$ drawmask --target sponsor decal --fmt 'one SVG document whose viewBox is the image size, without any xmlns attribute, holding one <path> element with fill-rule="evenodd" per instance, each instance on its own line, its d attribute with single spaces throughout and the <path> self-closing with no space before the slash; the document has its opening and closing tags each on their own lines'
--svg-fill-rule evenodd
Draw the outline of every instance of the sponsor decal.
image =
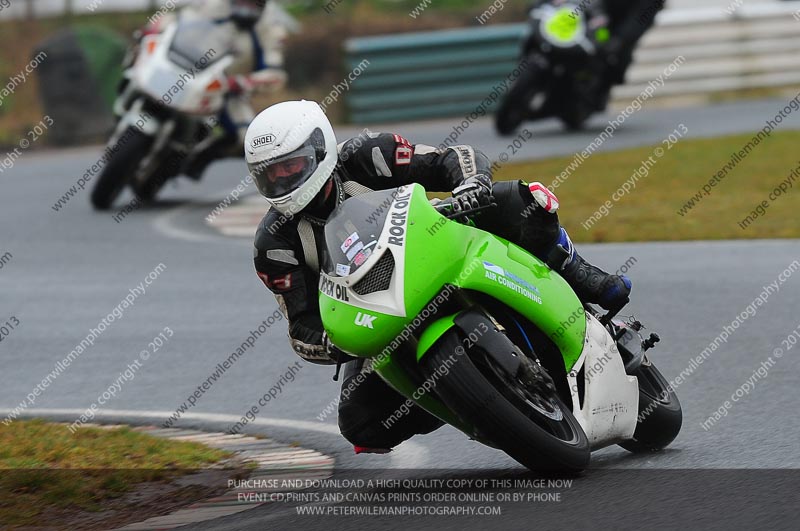
<svg viewBox="0 0 800 531">
<path fill-rule="evenodd" d="M 485 270 L 494 272 L 495 273 L 501 275 L 505 275 L 505 272 L 503 268 L 486 261 L 483 262 L 483 263 Z"/>
<path fill-rule="evenodd" d="M 368 328 L 373 329 L 373 322 L 378 317 L 367 313 L 358 312 L 354 321 L 354 324 Z"/>
<path fill-rule="evenodd" d="M 292 284 L 292 273 L 286 273 L 288 274 L 278 277 L 274 278 L 272 282 L 273 286 L 279 289 L 287 290 L 291 288 Z"/>
<path fill-rule="evenodd" d="M 527 281 L 510 272 L 505 270 L 501 267 L 490 262 L 484 261 L 483 264 L 485 271 L 485 277 L 506 287 L 522 295 L 539 304 L 543 304 L 538 288 L 531 284 Z"/>
<path fill-rule="evenodd" d="M 363 242 L 359 241 L 353 244 L 345 253 L 348 260 L 352 261 L 357 253 L 362 250 L 364 246 Z"/>
<path fill-rule="evenodd" d="M 342 243 L 341 248 L 342 252 L 345 253 L 359 240 L 358 232 L 354 232 Z"/>
<path fill-rule="evenodd" d="M 506 276 L 515 282 L 530 290 L 538 295 L 541 295 L 537 287 L 531 284 L 527 281 L 517 276 L 509 271 L 505 271 L 505 276 Z"/>
<path fill-rule="evenodd" d="M 371 254 L 371 249 L 366 248 L 356 254 L 353 261 L 356 267 L 360 267 L 367 259 Z"/>
<path fill-rule="evenodd" d="M 270 285 L 268 275 L 259 271 L 256 272 L 258 276 L 267 288 L 270 288 Z"/>
<path fill-rule="evenodd" d="M 251 142 L 251 148 L 254 149 L 262 147 L 273 144 L 275 140 L 275 135 L 270 133 L 268 134 L 261 135 L 255 138 Z"/>
<path fill-rule="evenodd" d="M 413 155 L 413 149 L 405 147 L 397 147 L 395 154 L 395 165 L 407 165 L 411 164 L 412 159 Z"/>
<path fill-rule="evenodd" d="M 395 134 L 394 139 L 397 144 L 395 152 L 395 165 L 406 165 L 410 164 L 412 159 L 414 150 L 409 141 L 403 137 Z"/>
<path fill-rule="evenodd" d="M 350 274 L 350 266 L 348 265 L 336 263 L 336 274 L 339 276 L 346 276 Z"/>
<path fill-rule="evenodd" d="M 603 407 L 596 407 L 591 410 L 591 414 L 594 415 L 605 413 L 626 413 L 628 410 L 626 406 L 621 402 L 617 402 Z"/>
<path fill-rule="evenodd" d="M 404 238 L 406 231 L 406 225 L 411 194 L 399 195 L 392 204 L 390 212 L 390 223 L 388 243 L 392 245 L 400 246 L 404 246 Z"/>
<path fill-rule="evenodd" d="M 466 146 L 454 146 L 453 148 L 459 156 L 462 170 L 465 175 L 473 175 L 476 173 L 476 169 L 473 150 Z"/>
<path fill-rule="evenodd" d="M 266 274 L 261 272 L 257 272 L 258 276 L 267 287 L 272 290 L 287 290 L 291 288 L 292 284 L 292 274 L 288 273 L 285 275 L 271 278 Z"/>
<path fill-rule="evenodd" d="M 343 302 L 349 302 L 349 299 L 347 287 L 333 282 L 327 275 L 321 275 L 319 288 L 320 292 L 330 297 Z"/>
</svg>

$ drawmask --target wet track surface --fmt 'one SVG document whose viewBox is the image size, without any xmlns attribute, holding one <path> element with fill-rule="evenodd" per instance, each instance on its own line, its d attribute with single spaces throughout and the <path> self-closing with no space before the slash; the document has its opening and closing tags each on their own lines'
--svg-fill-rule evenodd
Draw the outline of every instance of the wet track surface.
<svg viewBox="0 0 800 531">
<path fill-rule="evenodd" d="M 5 367 L 0 373 L 0 409 L 12 409 L 105 317 L 161 263 L 163 271 L 36 400 L 32 407 L 83 410 L 99 398 L 166 326 L 175 334 L 137 370 L 105 408 L 136 411 L 159 423 L 187 399 L 277 306 L 253 271 L 250 240 L 221 238 L 201 221 L 245 175 L 244 165 L 232 162 L 216 164 L 203 183 L 169 187 L 156 205 L 138 210 L 117 224 L 110 213 L 91 212 L 85 189 L 57 213 L 50 207 L 98 157 L 99 148 L 50 152 L 27 152 L 3 175 L 0 254 L 12 254 L 0 270 L 0 323 L 14 317 L 20 322 L 0 344 Z M 797 468 L 800 464 L 797 417 L 799 344 L 776 357 L 776 350 L 800 324 L 800 270 L 788 275 L 766 302 L 747 315 L 747 306 L 795 260 L 800 261 L 800 241 L 658 243 L 585 245 L 579 248 L 589 259 L 612 271 L 633 256 L 636 260 L 627 273 L 634 281 L 633 303 L 626 309 L 662 336 L 652 358 L 669 380 L 675 377 L 740 314 L 738 328 L 676 389 L 684 407 L 684 430 L 666 453 L 636 457 L 615 446 L 594 454 L 591 468 L 557 504 L 508 504 L 503 514 L 513 527 L 529 527 L 535 518 L 576 528 L 582 520 L 570 520 L 566 504 L 592 495 L 606 502 L 607 515 L 595 523 L 613 525 L 616 515 L 642 503 L 637 494 L 650 500 L 671 491 L 676 505 L 695 503 L 681 513 L 702 523 L 710 510 L 703 506 L 703 492 L 713 492 L 709 484 L 747 486 L 746 480 L 710 476 L 687 487 L 685 476 L 655 471 L 665 469 Z M 403 478 L 424 475 L 426 469 L 448 469 L 437 477 L 517 478 L 524 472 L 511 459 L 447 427 L 429 435 L 415 438 L 388 456 L 357 456 L 337 433 L 334 413 L 317 420 L 338 393 L 332 368 L 303 364 L 294 381 L 286 383 L 245 431 L 266 434 L 282 441 L 295 441 L 334 456 L 340 471 L 363 467 L 376 477 L 396 468 Z M 257 402 L 297 360 L 287 345 L 285 323 L 277 322 L 202 395 L 179 426 L 226 429 Z M 608 144 L 609 149 L 657 141 L 682 120 L 694 134 L 754 130 L 782 106 L 778 100 L 682 111 L 641 113 Z M 298 516 L 292 507 L 270 505 L 195 527 L 199 529 L 319 529 L 327 520 Z M 536 127 L 537 140 L 525 148 L 527 157 L 570 152 L 591 142 L 592 132 L 568 137 L 551 124 Z M 436 122 L 398 127 L 412 141 L 438 144 L 453 125 Z M 422 516 L 404 518 L 332 520 L 354 529 L 381 528 L 391 529 L 428 523 Z M 486 123 L 476 123 L 459 140 L 484 146 L 490 156 L 504 149 L 503 141 L 490 134 Z M 700 426 L 749 379 L 753 388 L 707 430 Z M 486 528 L 480 519 L 437 518 L 440 529 Z M 614 469 L 646 469 L 659 478 L 660 489 L 648 490 L 645 475 L 621 476 Z M 666 509 L 653 510 L 646 521 L 656 526 L 675 517 Z M 766 511 L 767 492 L 749 512 L 753 517 Z M 773 359 L 765 377 L 751 378 L 768 359 Z M 143 421 L 121 412 L 113 418 Z M 796 489 L 784 492 L 797 505 Z M 73 413 L 54 416 L 75 420 Z M 760 494 L 760 483 L 749 489 Z"/>
</svg>

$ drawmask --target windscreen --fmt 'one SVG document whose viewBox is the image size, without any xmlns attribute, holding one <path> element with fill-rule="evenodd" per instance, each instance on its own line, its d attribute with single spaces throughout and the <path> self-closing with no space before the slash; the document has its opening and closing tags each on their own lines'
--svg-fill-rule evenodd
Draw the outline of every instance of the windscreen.
<svg viewBox="0 0 800 531">
<path fill-rule="evenodd" d="M 375 249 L 391 205 L 397 194 L 396 189 L 373 192 L 349 198 L 336 209 L 329 218 L 325 227 L 325 236 L 327 251 L 323 265 L 324 271 L 330 276 L 346 276 L 353 273 L 366 262 Z"/>
<path fill-rule="evenodd" d="M 227 54 L 231 46 L 231 32 L 227 27 L 207 20 L 180 21 L 169 50 L 169 58 L 177 64 L 187 69 L 193 69 L 193 71 L 201 71 L 222 58 Z"/>
</svg>

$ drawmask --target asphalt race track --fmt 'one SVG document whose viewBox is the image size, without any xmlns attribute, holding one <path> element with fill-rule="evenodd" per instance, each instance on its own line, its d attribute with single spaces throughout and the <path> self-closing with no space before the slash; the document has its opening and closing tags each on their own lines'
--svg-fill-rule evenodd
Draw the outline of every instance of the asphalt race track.
<svg viewBox="0 0 800 531">
<path fill-rule="evenodd" d="M 277 307 L 253 271 L 250 241 L 216 235 L 202 220 L 246 174 L 243 163 L 219 162 L 199 185 L 182 181 L 166 190 L 158 204 L 137 210 L 117 223 L 110 214 L 90 211 L 87 188 L 56 213 L 51 207 L 99 156 L 99 147 L 63 151 L 27 152 L 2 177 L 0 256 L 11 253 L 0 269 L 0 324 L 12 318 L 19 322 L 0 345 L 5 368 L 0 372 L 0 410 L 3 416 L 26 399 L 36 385 L 134 290 L 137 295 L 78 358 L 27 408 L 29 415 L 44 409 L 49 417 L 72 421 L 102 395 L 166 327 L 175 332 L 105 404 L 104 420 L 162 423 Z M 684 409 L 684 427 L 677 441 L 664 453 L 636 457 L 615 446 L 594 454 L 591 467 L 556 504 L 502 503 L 504 522 L 511 528 L 587 527 L 586 512 L 573 509 L 590 498 L 599 513 L 591 525 L 618 527 L 622 513 L 633 513 L 629 528 L 699 524 L 707 528 L 733 528 L 746 522 L 770 519 L 770 528 L 790 528 L 798 520 L 797 478 L 774 470 L 769 478 L 724 469 L 787 469 L 800 467 L 800 428 L 797 419 L 799 345 L 788 349 L 783 343 L 800 325 L 800 240 L 582 245 L 581 252 L 611 272 L 633 257 L 628 274 L 634 281 L 633 301 L 625 313 L 634 315 L 663 338 L 652 358 L 668 379 L 673 379 L 734 320 L 739 322 L 726 340 L 685 378 L 677 390 Z M 296 442 L 336 457 L 338 474 L 411 478 L 434 474 L 440 478 L 528 478 L 520 466 L 502 453 L 473 442 L 451 427 L 411 440 L 387 456 L 356 456 L 337 432 L 334 414 L 318 419 L 339 393 L 330 368 L 302 364 L 293 381 L 286 383 L 243 431 L 264 434 L 285 442 Z M 278 321 L 204 393 L 177 426 L 228 429 L 268 391 L 298 359 L 287 346 L 285 322 Z M 639 111 L 603 149 L 613 149 L 657 142 L 678 123 L 685 123 L 694 137 L 757 130 L 784 105 L 779 99 L 690 109 Z M 200 529 L 329 529 L 331 525 L 354 529 L 393 529 L 430 524 L 429 517 L 308 517 L 283 504 L 271 504 L 192 528 Z M 605 124 L 600 117 L 582 134 L 567 135 L 553 122 L 532 127 L 536 139 L 524 146 L 524 159 L 571 152 L 586 146 Z M 396 130 L 415 142 L 438 144 L 451 132 L 451 121 L 399 125 Z M 485 120 L 473 124 L 459 140 L 483 147 L 491 157 L 506 148 Z M 437 529 L 485 529 L 487 519 L 436 516 Z M 751 384 L 717 422 L 706 421 L 749 380 Z M 760 306 L 750 305 L 770 283 L 779 283 Z M 140 295 L 137 287 L 161 263 L 160 272 Z M 793 115 L 781 127 L 800 128 L 800 119 Z"/>
</svg>

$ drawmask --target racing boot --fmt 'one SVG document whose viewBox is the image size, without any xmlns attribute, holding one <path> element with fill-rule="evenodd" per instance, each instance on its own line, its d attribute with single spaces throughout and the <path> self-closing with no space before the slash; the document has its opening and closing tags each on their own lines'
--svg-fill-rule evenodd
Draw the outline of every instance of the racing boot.
<svg viewBox="0 0 800 531">
<path fill-rule="evenodd" d="M 628 301 L 632 286 L 631 282 L 626 276 L 612 275 L 589 263 L 578 255 L 565 229 L 561 226 L 558 240 L 548 258 L 548 265 L 557 270 L 573 289 L 583 303 L 598 304 L 606 310 L 621 309 Z"/>
<path fill-rule="evenodd" d="M 371 361 L 362 358 L 345 363 L 338 412 L 338 423 L 341 434 L 353 445 L 355 454 L 368 453 L 384 454 L 390 452 L 392 448 L 416 434 L 427 434 L 443 425 L 442 421 L 408 400 L 386 384 L 372 368 Z"/>
</svg>

